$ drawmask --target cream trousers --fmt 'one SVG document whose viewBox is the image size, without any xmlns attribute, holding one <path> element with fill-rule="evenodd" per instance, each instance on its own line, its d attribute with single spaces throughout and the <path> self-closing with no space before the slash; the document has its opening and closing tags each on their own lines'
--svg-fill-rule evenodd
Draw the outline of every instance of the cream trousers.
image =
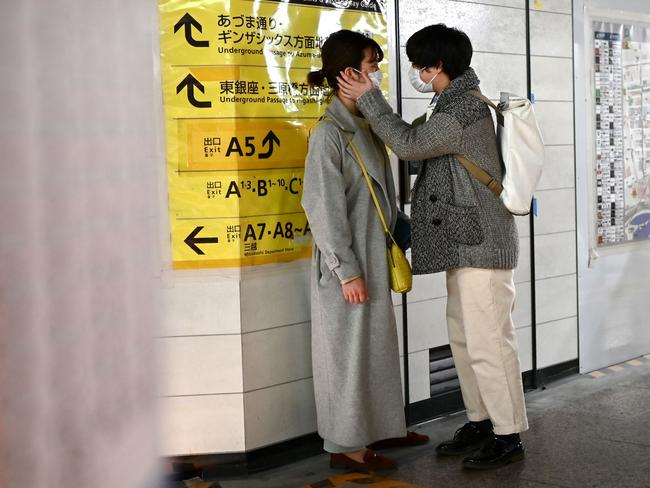
<svg viewBox="0 0 650 488">
<path fill-rule="evenodd" d="M 512 318 L 515 293 L 512 270 L 468 268 L 458 268 L 447 272 L 447 321 L 450 343 L 468 419 L 472 421 L 491 419 L 495 433 L 502 435 L 521 432 L 528 429 L 516 334 Z"/>
</svg>

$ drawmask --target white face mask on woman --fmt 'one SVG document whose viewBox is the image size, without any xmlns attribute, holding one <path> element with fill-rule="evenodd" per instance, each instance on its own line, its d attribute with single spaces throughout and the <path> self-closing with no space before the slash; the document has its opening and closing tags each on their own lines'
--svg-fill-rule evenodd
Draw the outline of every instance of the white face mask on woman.
<svg viewBox="0 0 650 488">
<path fill-rule="evenodd" d="M 383 80 L 383 72 L 380 70 L 378 70 L 367 74 L 369 75 L 368 76 L 372 82 L 374 87 L 379 89 L 381 85 Z"/>
<path fill-rule="evenodd" d="M 414 89 L 422 93 L 430 93 L 435 91 L 432 84 L 433 80 L 438 76 L 439 72 L 435 74 L 431 80 L 428 83 L 423 81 L 420 76 L 420 73 L 428 68 L 417 69 L 411 66 L 408 73 L 409 80 Z"/>
<path fill-rule="evenodd" d="M 381 84 L 383 80 L 383 73 L 382 71 L 378 69 L 378 70 L 367 74 L 375 88 L 380 88 Z M 354 68 L 352 68 L 353 70 L 361 75 L 362 75 L 362 72 Z"/>
</svg>

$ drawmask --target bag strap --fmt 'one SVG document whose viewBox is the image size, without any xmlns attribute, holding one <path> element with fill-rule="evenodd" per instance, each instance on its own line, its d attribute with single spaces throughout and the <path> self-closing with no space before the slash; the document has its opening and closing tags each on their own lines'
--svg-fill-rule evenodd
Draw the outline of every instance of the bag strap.
<svg viewBox="0 0 650 488">
<path fill-rule="evenodd" d="M 484 102 L 492 108 L 498 113 L 502 112 L 501 111 L 498 106 L 493 103 L 490 99 L 477 90 L 470 90 L 465 93 L 467 93 L 477 98 L 478 98 Z"/>
<path fill-rule="evenodd" d="M 463 155 L 458 154 L 454 154 L 454 156 L 464 167 L 467 171 L 495 194 L 496 196 L 500 196 L 503 190 L 502 184 L 488 173 Z"/>
<path fill-rule="evenodd" d="M 356 160 L 360 167 L 364 176 L 382 224 L 387 237 L 387 241 L 397 244 L 387 225 L 382 211 L 371 181 L 370 177 L 358 151 L 355 145 L 347 134 L 345 136 L 348 141 Z"/>
<path fill-rule="evenodd" d="M 479 99 L 485 103 L 495 111 L 498 124 L 502 126 L 504 125 L 503 113 L 501 108 L 493 103 L 490 99 L 477 90 L 470 90 L 465 92 Z"/>
<path fill-rule="evenodd" d="M 459 154 L 454 154 L 454 156 L 463 166 L 468 172 L 494 193 L 498 197 L 502 193 L 503 187 L 501 183 L 484 170 L 463 155 Z M 477 90 L 470 90 L 465 92 L 481 100 L 496 111 L 498 121 L 503 119 L 502 111 L 488 98 L 479 91 Z"/>
</svg>

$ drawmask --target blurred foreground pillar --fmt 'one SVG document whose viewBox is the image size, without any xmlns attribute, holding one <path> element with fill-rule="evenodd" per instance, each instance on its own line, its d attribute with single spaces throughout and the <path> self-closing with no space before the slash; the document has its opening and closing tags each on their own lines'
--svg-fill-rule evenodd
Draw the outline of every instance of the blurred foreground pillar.
<svg viewBox="0 0 650 488">
<path fill-rule="evenodd" d="M 0 487 L 65 488 L 87 486 L 98 488 L 152 487 L 156 473 L 156 376 L 153 354 L 159 281 L 158 180 L 164 162 L 161 155 L 158 76 L 154 68 L 158 33 L 155 1 L 103 0 L 23 0 L 0 3 L 0 62 L 0 250 Z"/>
</svg>

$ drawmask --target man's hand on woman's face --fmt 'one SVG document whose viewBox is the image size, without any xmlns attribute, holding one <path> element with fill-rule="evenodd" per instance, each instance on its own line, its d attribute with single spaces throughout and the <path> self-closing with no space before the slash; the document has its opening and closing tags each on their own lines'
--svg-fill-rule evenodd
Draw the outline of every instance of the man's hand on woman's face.
<svg viewBox="0 0 650 488">
<path fill-rule="evenodd" d="M 337 79 L 339 87 L 339 94 L 344 97 L 356 101 L 361 96 L 373 88 L 373 83 L 365 72 L 360 73 L 358 80 L 342 71 L 341 72 Z"/>
</svg>

